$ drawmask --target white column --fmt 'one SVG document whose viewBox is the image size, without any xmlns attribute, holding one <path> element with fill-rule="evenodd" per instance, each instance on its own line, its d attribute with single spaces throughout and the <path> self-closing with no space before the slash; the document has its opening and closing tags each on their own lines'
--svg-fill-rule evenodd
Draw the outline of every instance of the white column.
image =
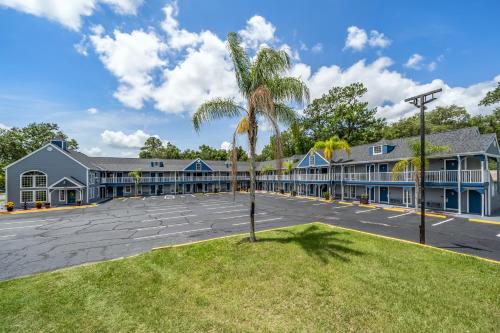
<svg viewBox="0 0 500 333">
<path fill-rule="evenodd" d="M 344 166 L 341 165 L 341 200 L 344 200 L 344 186 L 343 182 L 344 178 Z"/>
<path fill-rule="evenodd" d="M 443 188 L 443 195 L 444 193 L 443 200 L 443 210 L 446 210 L 446 198 L 447 200 L 446 195 L 446 188 Z"/>
<path fill-rule="evenodd" d="M 484 216 L 485 203 L 484 199 L 485 197 L 484 193 L 484 189 L 483 187 L 483 192 L 481 194 L 481 216 Z"/>
</svg>

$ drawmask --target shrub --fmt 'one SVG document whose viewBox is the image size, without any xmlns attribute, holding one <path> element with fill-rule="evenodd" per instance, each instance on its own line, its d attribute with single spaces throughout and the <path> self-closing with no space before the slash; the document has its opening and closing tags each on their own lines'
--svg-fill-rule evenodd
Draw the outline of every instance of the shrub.
<svg viewBox="0 0 500 333">
<path fill-rule="evenodd" d="M 214 193 L 218 193 L 219 191 L 218 187 L 217 189 L 216 187 L 214 190 Z"/>
<path fill-rule="evenodd" d="M 43 202 L 41 201 L 36 201 L 35 205 L 37 209 L 41 209 L 43 204 Z"/>
<path fill-rule="evenodd" d="M 77 200 L 76 203 L 77 206 L 81 206 L 82 205 L 82 201 L 81 200 Z"/>
<path fill-rule="evenodd" d="M 46 209 L 50 208 L 51 205 L 50 202 L 45 202 L 45 208 L 48 208 Z"/>
<path fill-rule="evenodd" d="M 298 195 L 297 194 L 297 192 L 298 191 L 295 190 L 291 191 L 291 195 L 294 196 Z"/>
<path fill-rule="evenodd" d="M 279 194 L 284 194 L 284 190 L 282 189 L 281 188 L 279 192 L 281 193 Z"/>
<path fill-rule="evenodd" d="M 6 206 L 7 211 L 13 211 L 14 207 L 14 203 L 11 201 L 10 201 L 6 203 L 5 208 Z"/>
<path fill-rule="evenodd" d="M 330 198 L 330 193 L 328 192 L 323 192 L 323 198 L 327 200 L 331 199 Z"/>
</svg>

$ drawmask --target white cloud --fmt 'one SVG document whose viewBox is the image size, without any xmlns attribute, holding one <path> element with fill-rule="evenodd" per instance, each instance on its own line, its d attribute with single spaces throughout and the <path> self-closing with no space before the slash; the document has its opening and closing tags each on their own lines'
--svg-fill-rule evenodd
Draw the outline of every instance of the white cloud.
<svg viewBox="0 0 500 333">
<path fill-rule="evenodd" d="M 104 156 L 104 153 L 101 148 L 97 147 L 92 147 L 88 149 L 84 148 L 81 149 L 82 153 L 83 153 L 90 156 Z"/>
<path fill-rule="evenodd" d="M 101 138 L 104 143 L 110 145 L 114 147 L 123 148 L 139 148 L 143 146 L 145 141 L 150 137 L 154 136 L 160 138 L 156 135 L 151 135 L 141 130 L 137 130 L 130 134 L 126 134 L 121 131 L 116 131 L 106 130 L 101 133 Z"/>
<path fill-rule="evenodd" d="M 145 32 L 142 30 L 135 30 L 130 33 L 125 33 L 115 30 L 113 36 L 103 35 L 103 29 L 100 25 L 93 28 L 93 33 L 90 38 L 96 52 L 107 69 L 117 77 L 119 81 L 118 89 L 114 94 L 115 97 L 128 107 L 139 109 L 143 107 L 144 101 L 150 98 L 154 87 L 152 81 L 152 73 L 154 69 L 160 68 L 167 64 L 159 55 L 165 50 L 166 46 L 153 31 Z"/>
<path fill-rule="evenodd" d="M 80 30 L 82 17 L 87 16 L 91 16 L 96 9 L 99 3 L 105 4 L 111 7 L 117 14 L 131 14 L 135 15 L 138 7 L 142 4 L 143 0 L 0 0 L 0 5 L 33 15 L 46 18 L 50 20 L 55 21 L 73 30 Z"/>
<path fill-rule="evenodd" d="M 437 67 L 437 62 L 435 61 L 430 62 L 427 66 L 428 70 L 430 71 L 434 71 Z"/>
<path fill-rule="evenodd" d="M 437 88 L 443 88 L 443 93 L 438 96 L 438 100 L 433 103 L 431 107 L 455 104 L 463 106 L 472 114 L 485 113 L 493 108 L 478 107 L 479 102 L 487 92 L 495 87 L 500 75 L 489 81 L 482 82 L 465 87 L 451 87 L 441 80 L 437 79 L 423 84 L 405 77 L 401 73 L 390 69 L 393 63 L 391 59 L 386 57 L 381 57 L 369 64 L 364 60 L 359 61 L 347 68 L 343 69 L 336 65 L 320 67 L 314 74 L 307 64 L 298 64 L 293 67 L 291 74 L 302 78 L 309 86 L 311 93 L 311 99 L 319 97 L 334 86 L 342 86 L 357 82 L 361 82 L 366 86 L 368 91 L 364 98 L 369 103 L 370 107 L 378 107 L 378 115 L 389 120 L 395 120 L 403 116 L 414 113 L 415 109 L 412 105 L 405 103 L 403 99 Z"/>
<path fill-rule="evenodd" d="M 362 50 L 365 46 L 368 40 L 368 37 L 365 31 L 365 30 L 359 28 L 355 26 L 350 26 L 347 30 L 348 34 L 345 43 L 345 49 L 350 48 L 358 51 Z"/>
<path fill-rule="evenodd" d="M 370 31 L 370 38 L 368 42 L 371 47 L 375 47 L 384 48 L 390 45 L 391 41 L 382 33 L 375 30 Z"/>
<path fill-rule="evenodd" d="M 273 41 L 275 39 L 274 34 L 276 29 L 275 26 L 268 21 L 264 17 L 257 15 L 255 15 L 248 20 L 245 29 L 239 31 L 239 34 L 242 38 L 245 45 L 252 48 L 256 49 L 261 43 L 265 43 Z"/>
<path fill-rule="evenodd" d="M 411 55 L 407 61 L 403 66 L 417 70 L 418 70 L 422 68 L 422 63 L 424 59 L 425 58 L 421 55 L 416 53 L 412 55 Z"/>
<path fill-rule="evenodd" d="M 0 123 L 0 129 L 6 129 L 6 130 L 10 129 L 10 127 L 2 123 Z"/>
<path fill-rule="evenodd" d="M 165 14 L 165 18 L 161 25 L 163 29 L 167 35 L 167 43 L 169 47 L 178 50 L 188 46 L 191 46 L 200 43 L 200 37 L 198 34 L 190 32 L 184 29 L 179 29 L 179 24 L 176 18 L 178 14 L 178 7 L 176 2 L 164 6 L 163 10 Z"/>
<path fill-rule="evenodd" d="M 323 50 L 323 45 L 320 43 L 315 44 L 311 49 L 311 52 L 316 53 L 321 53 Z"/>
<path fill-rule="evenodd" d="M 88 49 L 89 45 L 88 38 L 85 34 L 81 39 L 80 42 L 73 45 L 75 49 L 77 52 L 78 53 L 84 56 L 87 56 L 88 54 Z"/>
<path fill-rule="evenodd" d="M 94 107 L 90 107 L 92 108 L 88 108 L 87 111 L 88 113 L 93 115 L 98 113 L 98 109 Z"/>
<path fill-rule="evenodd" d="M 356 26 L 350 26 L 347 30 L 348 34 L 345 43 L 344 49 L 348 49 L 350 48 L 356 51 L 360 51 L 364 49 L 367 44 L 371 47 L 376 48 L 384 48 L 390 45 L 391 41 L 382 33 L 376 30 L 370 30 L 370 38 L 365 30 Z"/>
<path fill-rule="evenodd" d="M 220 146 L 220 149 L 227 151 L 230 151 L 232 149 L 232 145 L 231 143 L 227 141 L 223 141 Z"/>
</svg>

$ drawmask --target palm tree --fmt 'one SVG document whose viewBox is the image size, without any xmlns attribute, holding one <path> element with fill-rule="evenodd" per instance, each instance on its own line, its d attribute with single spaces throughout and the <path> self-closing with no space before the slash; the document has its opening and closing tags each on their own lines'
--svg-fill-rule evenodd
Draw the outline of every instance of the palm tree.
<svg viewBox="0 0 500 333">
<path fill-rule="evenodd" d="M 351 147 L 347 141 L 343 139 L 341 139 L 336 135 L 328 139 L 329 140 L 315 142 L 314 147 L 313 145 L 312 152 L 314 153 L 320 149 L 323 149 L 323 154 L 330 164 L 336 151 L 344 151 L 349 157 L 351 153 Z M 328 170 L 330 175 L 331 170 Z"/>
<path fill-rule="evenodd" d="M 420 176 L 421 164 L 420 153 L 421 145 L 419 140 L 412 140 L 408 142 L 413 157 L 398 161 L 394 166 L 392 172 L 391 177 L 393 181 L 400 180 L 399 173 L 406 172 L 412 168 L 413 173 L 415 181 L 415 195 L 416 197 L 415 206 L 417 206 L 420 200 Z M 435 145 L 429 142 L 425 142 L 425 155 L 428 156 L 437 153 L 450 151 L 449 146 Z M 427 169 L 429 161 L 426 158 L 424 161 L 425 169 Z"/>
<path fill-rule="evenodd" d="M 128 176 L 133 178 L 135 186 L 134 185 L 135 193 L 136 197 L 138 193 L 138 189 L 141 177 L 141 171 L 139 170 L 136 170 L 129 172 Z"/>
<path fill-rule="evenodd" d="M 291 174 L 293 170 L 294 166 L 294 162 L 290 160 L 283 162 L 284 172 L 287 174 L 291 176 Z M 295 183 L 293 187 L 294 189 L 295 187 Z M 292 190 L 289 191 L 292 192 Z"/>
<path fill-rule="evenodd" d="M 232 32 L 228 34 L 227 43 L 230 55 L 234 66 L 237 84 L 240 92 L 246 103 L 246 109 L 230 98 L 218 98 L 204 102 L 194 114 L 192 120 L 195 130 L 199 131 L 202 123 L 222 118 L 241 118 L 242 131 L 246 132 L 248 139 L 250 170 L 250 241 L 255 242 L 255 187 L 256 183 L 255 176 L 255 156 L 259 118 L 265 119 L 272 127 L 275 137 L 279 140 L 280 136 L 279 123 L 291 123 L 296 117 L 295 111 L 284 103 L 293 102 L 301 104 L 309 100 L 309 91 L 307 87 L 300 79 L 284 76 L 291 67 L 290 56 L 283 50 L 276 50 L 266 47 L 259 50 L 252 62 L 241 44 L 241 40 L 237 33 Z M 281 145 L 277 143 L 277 164 L 281 162 Z M 276 169 L 281 169 L 279 164 Z"/>
</svg>

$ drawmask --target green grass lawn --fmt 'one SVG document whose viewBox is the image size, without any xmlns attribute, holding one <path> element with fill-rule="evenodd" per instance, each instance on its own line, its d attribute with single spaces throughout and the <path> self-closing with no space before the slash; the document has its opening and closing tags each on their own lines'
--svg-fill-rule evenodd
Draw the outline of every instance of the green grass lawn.
<svg viewBox="0 0 500 333">
<path fill-rule="evenodd" d="M 500 331 L 500 265 L 468 257 L 317 224 L 302 225 L 258 234 L 259 242 L 251 245 L 240 236 L 150 252 L 136 257 L 41 274 L 0 283 L 0 331 L 39 332 L 66 332 L 73 331 L 102 332 L 257 331 L 354 331 L 433 332 Z"/>
</svg>

